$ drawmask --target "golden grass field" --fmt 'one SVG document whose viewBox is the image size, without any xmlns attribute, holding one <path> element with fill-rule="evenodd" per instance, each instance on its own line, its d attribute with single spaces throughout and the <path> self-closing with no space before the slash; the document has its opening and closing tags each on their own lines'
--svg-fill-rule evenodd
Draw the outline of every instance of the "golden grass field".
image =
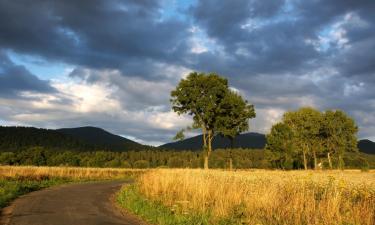
<svg viewBox="0 0 375 225">
<path fill-rule="evenodd" d="M 75 180 L 84 179 L 118 179 L 137 175 L 145 170 L 139 169 L 129 169 L 107 168 L 97 168 L 63 167 L 48 167 L 26 166 L 0 166 L 0 178 L 17 178 L 21 179 L 26 178 L 36 179 L 51 178 L 70 178 Z"/>
<path fill-rule="evenodd" d="M 139 192 L 148 199 L 159 202 L 182 214 L 203 213 L 210 213 L 216 222 L 224 218 L 235 219 L 243 224 L 366 224 L 371 225 L 375 224 L 375 172 L 345 171 L 264 171 L 260 170 L 232 172 L 228 171 L 212 170 L 208 171 L 188 169 L 161 169 L 149 171 L 138 177 Z"/>
</svg>

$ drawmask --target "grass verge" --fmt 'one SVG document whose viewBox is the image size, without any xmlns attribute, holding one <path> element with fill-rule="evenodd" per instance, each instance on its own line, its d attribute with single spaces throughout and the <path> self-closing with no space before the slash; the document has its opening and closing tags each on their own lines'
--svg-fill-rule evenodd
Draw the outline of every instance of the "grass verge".
<svg viewBox="0 0 375 225">
<path fill-rule="evenodd" d="M 34 179 L 29 179 L 7 178 L 0 178 L 0 208 L 7 206 L 10 202 L 19 196 L 24 194 L 44 188 L 60 184 L 72 182 L 72 180 L 66 178 L 38 179 L 40 180 Z"/>
<path fill-rule="evenodd" d="M 123 208 L 128 210 L 148 222 L 153 224 L 164 225 L 207 225 L 212 224 L 213 217 L 210 213 L 201 214 L 203 213 L 192 213 L 188 210 L 183 208 L 184 203 L 180 201 L 180 205 L 175 205 L 175 207 L 168 207 L 164 206 L 161 202 L 153 201 L 146 198 L 138 191 L 137 186 L 134 184 L 124 186 L 117 195 L 116 199 L 118 204 Z M 237 218 L 225 218 L 218 221 L 216 220 L 214 224 L 221 225 L 229 225 L 242 224 L 241 219 Z"/>
</svg>

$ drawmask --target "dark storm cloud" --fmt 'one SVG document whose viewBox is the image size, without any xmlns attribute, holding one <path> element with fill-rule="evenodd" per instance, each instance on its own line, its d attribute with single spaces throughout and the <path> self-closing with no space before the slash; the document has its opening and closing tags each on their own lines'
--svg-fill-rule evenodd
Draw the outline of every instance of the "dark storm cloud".
<svg viewBox="0 0 375 225">
<path fill-rule="evenodd" d="M 24 91 L 28 91 L 40 93 L 52 93 L 57 91 L 50 85 L 48 81 L 41 80 L 37 77 L 29 72 L 25 67 L 16 65 L 6 56 L 6 54 L 0 51 L 0 97 L 14 98 L 19 97 L 20 92 Z"/>
<path fill-rule="evenodd" d="M 67 113 L 75 108 L 64 109 L 69 97 L 55 94 L 55 99 L 49 100 L 57 108 L 43 109 L 30 109 L 34 106 L 24 106 L 24 102 L 18 103 L 18 108 L 4 107 L 1 117 L 17 122 L 17 117 L 11 117 L 27 111 L 46 116 L 34 121 L 37 126 L 57 126 L 98 125 L 120 134 L 126 134 L 146 140 L 157 141 L 167 141 L 166 135 L 173 136 L 174 128 L 160 129 L 144 121 L 151 116 L 166 113 L 170 108 L 168 101 L 170 91 L 181 77 L 178 71 L 195 70 L 209 72 L 215 71 L 227 77 L 231 85 L 241 91 L 259 109 L 259 127 L 264 122 L 271 123 L 281 110 L 292 110 L 304 105 L 312 105 L 321 109 L 338 108 L 346 111 L 357 120 L 363 137 L 374 137 L 375 129 L 374 115 L 375 107 L 375 92 L 371 90 L 375 84 L 375 1 L 371 0 L 240 0 L 226 1 L 206 0 L 198 1 L 187 10 L 178 11 L 179 16 L 165 16 L 164 1 L 142 0 L 125 1 L 115 0 L 52 1 L 43 0 L 24 1 L 0 0 L 0 49 L 9 49 L 19 54 L 35 55 L 49 62 L 63 62 L 76 68 L 70 74 L 70 78 L 79 78 L 82 85 L 103 85 L 113 91 L 110 97 L 120 103 L 121 109 L 132 116 L 117 115 L 113 118 L 111 112 Z M 45 93 L 54 91 L 47 81 L 43 81 L 28 72 L 27 68 L 15 65 L 4 57 L 0 57 L 0 95 L 11 95 L 25 90 Z M 206 50 L 193 52 L 193 39 Z M 142 119 L 133 119 L 143 113 Z M 199 32 L 194 33 L 193 28 L 198 28 Z M 276 109 L 267 115 L 269 109 Z M 163 122 L 166 117 L 158 120 Z M 15 112 L 9 113 L 10 108 Z"/>
<path fill-rule="evenodd" d="M 375 2 L 370 0 L 362 1 L 343 1 L 339 0 L 321 1 L 241 1 L 230 1 L 220 4 L 213 0 L 202 0 L 192 10 L 196 23 L 205 29 L 208 35 L 223 46 L 228 55 L 232 56 L 234 62 L 228 65 L 235 74 L 252 75 L 259 73 L 274 73 L 281 74 L 293 72 L 299 73 L 312 70 L 327 64 L 332 63 L 331 58 L 339 53 L 338 47 L 331 43 L 331 48 L 326 51 L 320 51 L 310 43 L 319 41 L 319 35 L 333 23 L 343 19 L 346 14 L 350 12 L 358 14 L 360 18 L 371 24 L 366 28 L 355 27 L 347 32 L 349 42 L 357 42 L 359 37 L 366 38 L 372 38 L 370 42 L 357 47 L 362 48 L 366 47 L 371 48 L 374 42 L 374 14 L 369 13 L 375 11 Z M 359 49 L 354 49 L 352 54 L 357 53 L 363 59 L 357 63 L 359 68 L 372 65 L 373 56 Z M 201 67 L 213 67 L 213 63 Z M 342 58 L 351 57 L 342 54 Z M 351 61 L 349 66 L 356 63 Z"/>
<path fill-rule="evenodd" d="M 186 24 L 175 20 L 163 20 L 158 1 L 103 1 L 99 0 L 69 1 L 49 1 L 40 0 L 36 1 L 0 1 L 0 46 L 12 49 L 20 53 L 35 54 L 53 60 L 61 60 L 74 65 L 81 65 L 94 68 L 115 68 L 123 70 L 130 75 L 147 76 L 145 69 L 149 61 L 151 66 L 153 61 L 172 62 L 179 58 L 175 56 L 183 54 L 187 47 L 184 41 L 187 30 Z"/>
</svg>

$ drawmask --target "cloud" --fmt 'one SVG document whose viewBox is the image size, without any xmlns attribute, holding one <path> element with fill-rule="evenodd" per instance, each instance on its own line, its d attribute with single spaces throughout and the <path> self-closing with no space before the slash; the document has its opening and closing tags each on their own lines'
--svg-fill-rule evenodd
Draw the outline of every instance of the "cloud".
<svg viewBox="0 0 375 225">
<path fill-rule="evenodd" d="M 272 124 L 280 119 L 283 112 L 303 106 L 313 106 L 322 110 L 331 109 L 343 109 L 359 123 L 361 137 L 374 137 L 375 127 L 373 118 L 375 94 L 372 90 L 375 82 L 375 43 L 375 2 L 371 0 L 348 1 L 328 0 L 305 1 L 301 0 L 267 0 L 263 1 L 247 0 L 217 2 L 213 0 L 194 1 L 190 2 L 97 0 L 91 1 L 50 1 L 36 0 L 31 4 L 27 1 L 0 1 L 0 49 L 44 61 L 46 66 L 50 63 L 61 63 L 72 69 L 65 77 L 51 80 L 43 79 L 41 75 L 9 60 L 3 52 L 0 56 L 0 117 L 9 124 L 20 123 L 48 127 L 91 125 L 100 126 L 118 134 L 134 137 L 149 143 L 157 143 L 169 141 L 176 131 L 189 123 L 190 119 L 186 117 L 178 117 L 170 111 L 169 95 L 180 79 L 191 71 L 216 72 L 227 77 L 231 86 L 253 103 L 257 112 L 257 118 L 251 121 L 251 131 L 267 132 Z"/>
<path fill-rule="evenodd" d="M 71 64 L 103 69 L 108 68 L 115 68 L 124 71 L 129 75 L 142 76 L 150 75 L 144 69 L 148 63 L 152 66 L 154 62 L 178 61 L 176 55 L 184 54 L 188 47 L 185 41 L 188 31 L 187 24 L 174 20 L 161 20 L 160 7 L 157 1 L 99 1 L 47 1 L 38 0 L 31 4 L 27 1 L 1 1 L 0 6 L 0 46 L 25 54 L 38 55 L 52 60 L 61 61 Z"/>
<path fill-rule="evenodd" d="M 0 51 L 0 96 L 9 98 L 13 98 L 20 97 L 23 91 L 24 92 L 51 93 L 57 91 L 50 84 L 48 81 L 41 80 L 37 77 L 29 72 L 25 67 L 16 65 L 10 60 L 4 52 Z"/>
</svg>

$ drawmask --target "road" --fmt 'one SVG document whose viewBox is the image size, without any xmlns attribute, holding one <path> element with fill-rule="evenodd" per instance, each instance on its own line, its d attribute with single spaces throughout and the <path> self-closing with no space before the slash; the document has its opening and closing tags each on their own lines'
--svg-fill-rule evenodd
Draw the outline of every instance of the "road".
<svg viewBox="0 0 375 225">
<path fill-rule="evenodd" d="M 8 207 L 3 210 L 1 220 L 1 224 L 10 225 L 132 225 L 145 224 L 134 216 L 127 213 L 116 208 L 113 201 L 114 193 L 118 190 L 124 182 L 116 181 L 102 182 L 90 183 L 74 184 L 58 186 L 30 193 L 17 199 Z"/>
</svg>

